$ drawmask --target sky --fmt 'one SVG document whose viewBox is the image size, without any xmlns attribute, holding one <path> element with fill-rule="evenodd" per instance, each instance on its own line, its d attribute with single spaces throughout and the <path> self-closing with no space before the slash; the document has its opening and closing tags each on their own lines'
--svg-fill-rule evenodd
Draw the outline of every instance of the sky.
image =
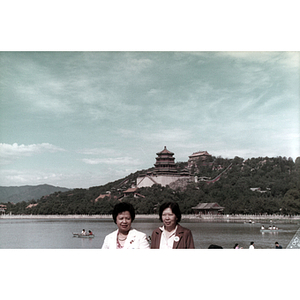
<svg viewBox="0 0 300 300">
<path fill-rule="evenodd" d="M 124 177 L 136 171 L 153 167 L 156 154 L 165 147 L 174 153 L 175 162 L 187 161 L 190 154 L 199 151 L 208 151 L 211 155 L 232 158 L 238 156 L 243 158 L 284 156 L 296 159 L 299 155 L 299 97 L 300 52 L 179 52 L 173 51 L 162 52 L 104 51 L 92 52 L 19 52 L 2 51 L 0 55 L 0 95 L 1 105 L 0 154 L 0 186 L 14 186 L 48 184 L 70 188 L 86 188 L 105 184 Z"/>
</svg>

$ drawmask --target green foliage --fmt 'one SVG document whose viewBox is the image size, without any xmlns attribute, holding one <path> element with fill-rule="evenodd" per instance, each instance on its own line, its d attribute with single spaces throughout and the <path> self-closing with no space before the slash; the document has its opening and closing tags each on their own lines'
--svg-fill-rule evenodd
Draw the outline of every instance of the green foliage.
<svg viewBox="0 0 300 300">
<path fill-rule="evenodd" d="M 191 208 L 201 202 L 216 202 L 221 206 L 225 207 L 224 214 L 238 214 L 242 213 L 249 214 L 300 214 L 300 158 L 296 159 L 295 164 L 291 158 L 280 157 L 272 158 L 265 157 L 253 158 L 245 160 L 239 157 L 232 159 L 225 159 L 220 157 L 214 158 L 212 166 L 204 166 L 198 165 L 196 175 L 200 178 L 214 178 L 231 165 L 230 169 L 223 173 L 219 181 L 212 183 L 205 181 L 188 184 L 184 190 L 176 190 L 158 185 L 141 188 L 138 193 L 145 197 L 126 196 L 125 200 L 133 204 L 137 214 L 151 214 L 156 213 L 159 206 L 162 202 L 172 200 L 178 202 L 183 214 L 189 214 L 193 212 Z M 87 189 L 76 189 L 65 192 L 56 192 L 48 196 L 43 197 L 37 201 L 32 200 L 27 202 L 23 201 L 17 204 L 7 203 L 6 213 L 21 214 L 111 214 L 114 206 L 122 196 L 122 192 L 131 186 L 139 175 L 148 171 L 142 170 L 130 175 L 125 178 L 100 186 Z M 188 163 L 177 163 L 178 172 L 185 168 Z M 108 196 L 97 201 L 94 200 L 101 194 Z M 39 204 L 28 209 L 28 204 Z M 111 194 L 106 194 L 108 190 Z M 256 190 L 249 189 L 256 188 Z"/>
</svg>

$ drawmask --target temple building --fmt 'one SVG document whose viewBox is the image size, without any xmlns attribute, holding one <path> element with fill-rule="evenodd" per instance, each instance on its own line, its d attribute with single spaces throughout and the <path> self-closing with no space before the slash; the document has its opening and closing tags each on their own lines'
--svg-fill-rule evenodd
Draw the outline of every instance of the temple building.
<svg viewBox="0 0 300 300">
<path fill-rule="evenodd" d="M 7 207 L 5 206 L 7 205 L 4 205 L 0 204 L 0 213 L 3 214 L 1 213 L 5 214 L 5 211 Z"/>
<path fill-rule="evenodd" d="M 206 151 L 198 151 L 200 152 L 195 152 L 191 155 L 189 157 L 188 164 L 188 168 L 192 168 L 193 166 L 197 167 L 197 163 L 202 166 L 211 166 L 213 162 L 212 161 L 212 156 Z"/>
<path fill-rule="evenodd" d="M 156 162 L 154 165 L 155 167 L 153 172 L 148 172 L 148 173 L 137 178 L 136 186 L 137 188 L 144 187 L 149 187 L 155 184 L 159 184 L 163 186 L 166 186 L 173 182 L 174 182 L 181 178 L 185 177 L 189 177 L 189 174 L 185 172 L 181 173 L 177 172 L 175 161 L 175 158 L 173 157 L 174 153 L 168 150 L 165 146 L 161 152 L 156 153 L 157 157 L 156 158 Z"/>
<path fill-rule="evenodd" d="M 174 156 L 173 158 L 174 153 L 167 150 L 166 145 L 163 150 L 160 152 L 156 153 L 157 157 L 156 158 L 156 163 L 154 164 L 155 168 L 155 172 L 158 174 L 173 174 L 177 172 L 176 169 L 175 160 Z"/>
<path fill-rule="evenodd" d="M 218 203 L 199 203 L 197 206 L 193 207 L 192 208 L 195 214 L 214 215 L 221 214 L 223 211 L 225 207 L 221 207 Z"/>
</svg>

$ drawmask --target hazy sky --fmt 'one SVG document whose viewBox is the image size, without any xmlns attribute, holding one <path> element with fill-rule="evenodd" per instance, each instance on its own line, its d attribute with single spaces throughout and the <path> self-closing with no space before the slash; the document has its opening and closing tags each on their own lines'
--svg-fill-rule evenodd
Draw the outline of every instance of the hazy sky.
<svg viewBox="0 0 300 300">
<path fill-rule="evenodd" d="M 264 156 L 274 157 L 283 156 L 295 158 L 300 155 L 299 144 L 299 97 L 300 52 L 0 52 L 0 97 L 1 103 L 0 122 L 0 153 L 1 157 L 0 174 L 0 186 L 38 185 L 44 183 L 71 188 L 88 188 L 119 179 L 136 171 L 153 167 L 156 155 L 165 146 L 175 154 L 175 162 L 186 161 L 193 152 L 205 150 L 215 156 L 230 158 L 237 156 L 245 158 Z"/>
</svg>

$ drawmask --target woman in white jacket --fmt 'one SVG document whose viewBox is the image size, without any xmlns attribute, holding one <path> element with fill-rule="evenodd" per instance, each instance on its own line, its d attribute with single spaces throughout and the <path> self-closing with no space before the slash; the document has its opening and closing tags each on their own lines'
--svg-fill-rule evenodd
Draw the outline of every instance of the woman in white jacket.
<svg viewBox="0 0 300 300">
<path fill-rule="evenodd" d="M 113 220 L 117 225 L 118 229 L 105 237 L 102 249 L 150 249 L 150 247 L 146 237 L 146 234 L 131 228 L 131 224 L 135 218 L 135 211 L 133 206 L 129 203 L 121 202 L 116 204 L 113 210 Z"/>
</svg>

